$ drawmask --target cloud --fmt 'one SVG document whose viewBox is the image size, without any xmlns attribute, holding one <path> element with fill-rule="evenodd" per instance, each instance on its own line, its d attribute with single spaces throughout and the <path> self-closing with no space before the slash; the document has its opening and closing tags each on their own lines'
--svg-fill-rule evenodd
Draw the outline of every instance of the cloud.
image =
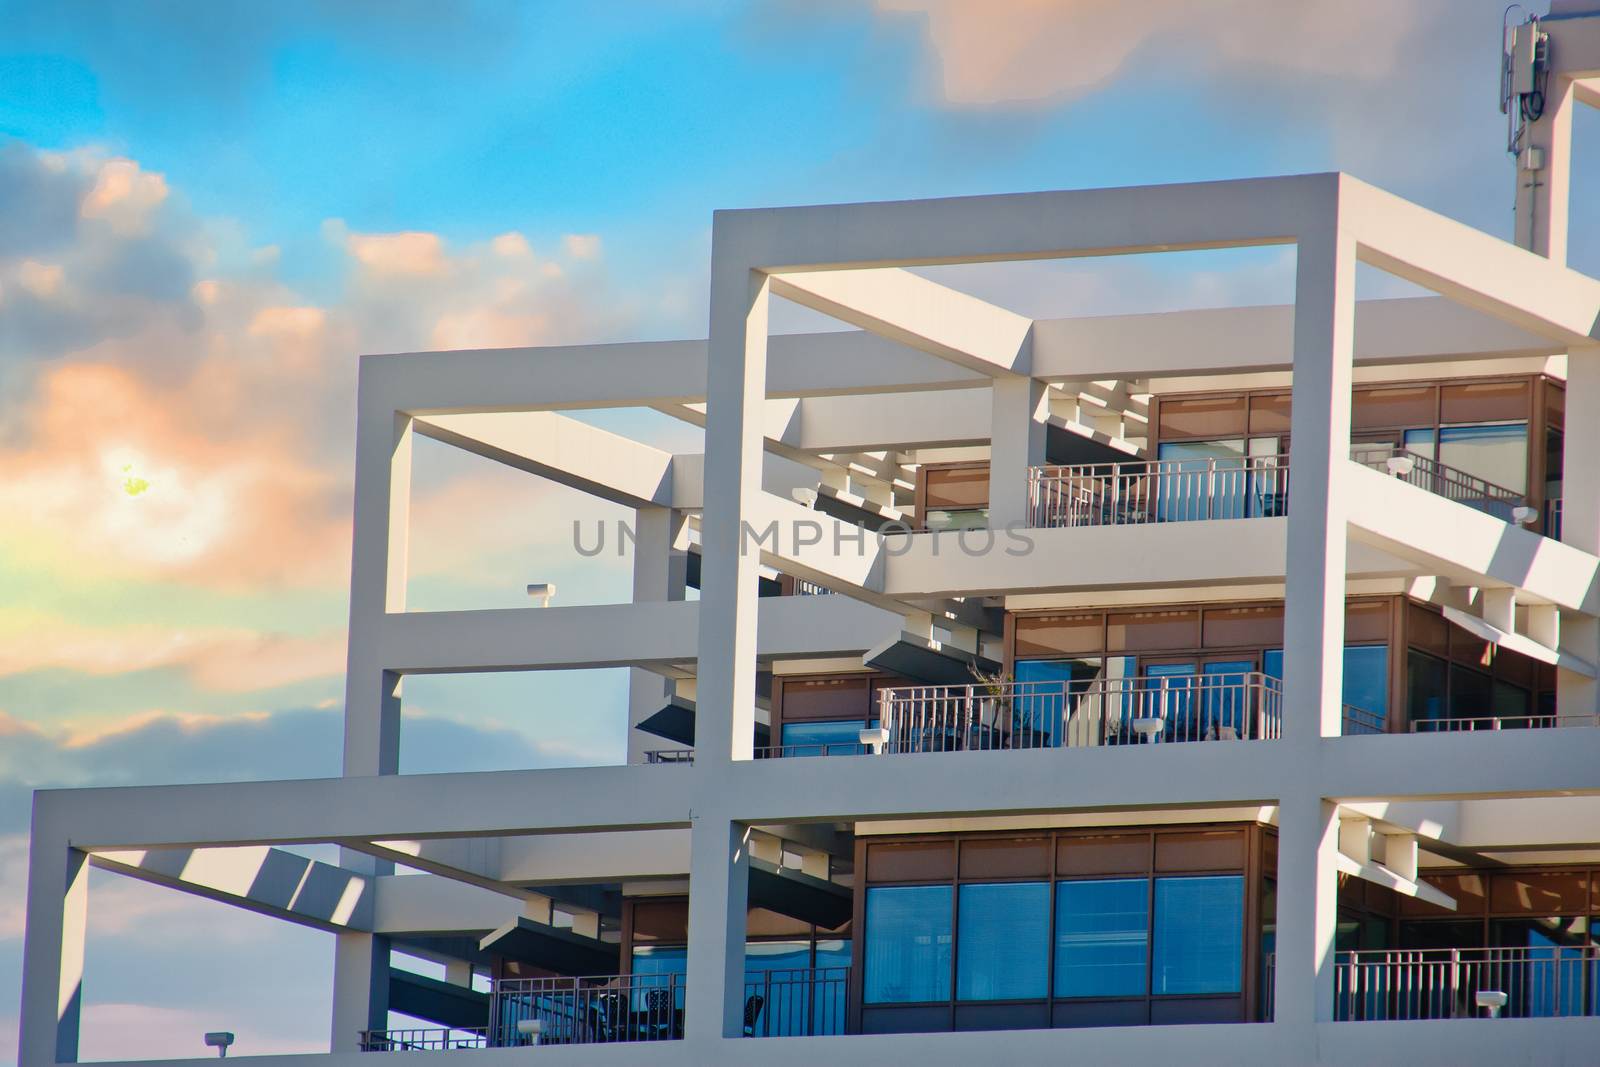
<svg viewBox="0 0 1600 1067">
<path fill-rule="evenodd" d="M 1059 104 L 1093 93 L 1121 77 L 1144 48 L 1160 52 L 1160 60 L 1210 73 L 1224 69 L 1240 75 L 1257 72 L 1323 75 L 1373 82 L 1390 77 L 1403 54 L 1405 39 L 1420 23 L 1424 5 L 1380 0 L 1354 0 L 1338 5 L 1286 4 L 1276 0 L 1219 0 L 1203 5 L 1184 0 L 1148 0 L 1130 5 L 1108 0 L 993 0 L 981 5 L 932 0 L 876 0 L 880 13 L 921 18 L 937 64 L 941 100 L 954 106 Z"/>
<path fill-rule="evenodd" d="M 585 260 L 590 260 L 598 258 L 601 252 L 601 239 L 598 235 L 590 234 L 568 234 L 563 237 L 563 246 L 569 255 L 576 259 Z"/>
<path fill-rule="evenodd" d="M 62 670 L 94 675 L 109 675 L 171 667 L 182 668 L 194 686 L 210 692 L 249 692 L 339 674 L 344 670 L 345 636 L 343 628 L 311 636 L 266 632 L 240 627 L 217 626 L 187 630 L 158 625 L 98 625 L 19 607 L 0 611 L 0 677 L 32 671 Z"/>
</svg>

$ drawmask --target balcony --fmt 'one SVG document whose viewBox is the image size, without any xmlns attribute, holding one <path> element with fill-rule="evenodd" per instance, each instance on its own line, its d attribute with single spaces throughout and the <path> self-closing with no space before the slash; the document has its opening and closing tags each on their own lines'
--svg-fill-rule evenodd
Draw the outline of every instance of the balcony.
<svg viewBox="0 0 1600 1067">
<path fill-rule="evenodd" d="M 1288 454 L 1218 459 L 1182 459 L 1039 467 L 1030 469 L 1030 526 L 1037 528 L 1109 526 L 1286 516 L 1290 467 Z M 1522 522 L 1527 502 L 1523 494 L 1420 455 L 1387 445 L 1355 444 L 1351 450 L 1351 461 L 1397 477 L 1406 483 L 1509 522 Z M 1559 529 L 1559 511 L 1553 521 Z M 1526 513 L 1530 522 L 1537 513 Z"/>
<path fill-rule="evenodd" d="M 1595 1015 L 1600 1004 L 1595 981 L 1600 975 L 1600 946 L 1381 950 L 1338 953 L 1335 976 L 1335 1018 L 1342 1021 L 1451 1019 L 1490 1016 L 1529 1018 Z"/>
<path fill-rule="evenodd" d="M 1149 676 L 1083 681 L 994 682 L 969 685 L 900 687 L 880 690 L 878 711 L 882 728 L 867 748 L 881 754 L 1103 746 L 1207 741 L 1276 739 L 1280 734 L 1282 697 L 1279 679 L 1257 672 L 1177 676 Z"/>
<path fill-rule="evenodd" d="M 497 980 L 491 993 L 488 1026 L 468 1028 L 403 1029 L 362 1031 L 360 1051 L 442 1051 L 462 1049 L 678 1040 L 683 1037 L 685 979 L 681 972 L 654 974 L 614 975 Z M 745 1037 L 821 1036 L 845 1034 L 848 1016 L 849 967 L 782 969 L 747 972 L 744 987 L 743 1027 Z"/>
<path fill-rule="evenodd" d="M 1438 733 L 1583 727 L 1600 726 L 1600 718 L 1588 713 L 1563 715 L 1552 713 L 1548 714 L 1506 716 L 1489 714 L 1480 716 L 1416 720 L 1409 724 L 1412 733 Z"/>
</svg>

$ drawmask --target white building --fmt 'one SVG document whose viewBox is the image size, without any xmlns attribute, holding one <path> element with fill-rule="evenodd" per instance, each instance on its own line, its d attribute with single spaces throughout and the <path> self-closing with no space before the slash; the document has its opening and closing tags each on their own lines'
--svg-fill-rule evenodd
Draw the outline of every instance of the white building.
<svg viewBox="0 0 1600 1067">
<path fill-rule="evenodd" d="M 33 1067 L 76 1060 L 88 866 L 94 865 L 337 934 L 330 1054 L 279 1062 L 353 1064 L 401 1047 L 478 1047 L 471 1062 L 812 1062 L 1593 1063 L 1600 1032 L 1600 687 L 1600 282 L 1563 266 L 1570 111 L 1600 64 L 1600 19 L 1571 19 L 1526 122 L 1525 251 L 1337 173 L 1202 184 L 717 213 L 708 340 L 367 357 L 361 365 L 344 777 L 333 780 L 42 792 L 35 798 L 19 1063 Z M 407 612 L 404 597 L 411 446 L 420 433 L 635 509 L 634 603 L 472 612 Z M 421 776 L 398 775 L 401 685 L 408 673 L 631 667 L 628 766 Z M 1036 321 L 910 273 L 910 266 L 1293 244 L 1294 305 Z M 705 455 L 671 455 L 579 422 L 562 411 L 642 405 L 704 423 Z M 768 337 L 767 304 L 774 294 L 847 321 L 852 332 Z M 1356 302 L 1357 261 L 1435 291 L 1428 299 Z M 390 970 L 392 949 L 444 962 L 444 982 Z M 341 846 L 338 866 L 287 851 L 307 842 Z M 437 1029 L 395 1029 L 391 1007 Z"/>
</svg>

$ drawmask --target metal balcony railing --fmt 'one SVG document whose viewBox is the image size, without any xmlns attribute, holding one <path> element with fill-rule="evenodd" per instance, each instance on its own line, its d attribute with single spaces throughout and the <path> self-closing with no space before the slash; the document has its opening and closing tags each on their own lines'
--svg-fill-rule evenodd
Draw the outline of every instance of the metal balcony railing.
<svg viewBox="0 0 1600 1067">
<path fill-rule="evenodd" d="M 1388 444 L 1358 445 L 1352 447 L 1351 458 L 1354 462 L 1396 477 L 1405 482 L 1508 522 L 1514 522 L 1513 511 L 1527 503 L 1523 494 L 1420 455 L 1402 450 Z"/>
<path fill-rule="evenodd" d="M 1387 720 L 1385 715 L 1344 703 L 1342 707 L 1342 736 L 1350 736 L 1372 734 L 1381 734 L 1387 732 Z"/>
<path fill-rule="evenodd" d="M 1030 471 L 1030 525 L 1034 527 L 1088 527 L 1272 516 L 1286 514 L 1289 475 L 1287 455 L 1230 459 L 1170 460 L 1036 467 Z"/>
<path fill-rule="evenodd" d="M 1547 501 L 1545 511 L 1545 535 L 1556 540 L 1561 539 L 1563 503 L 1563 498 L 1557 497 Z"/>
<path fill-rule="evenodd" d="M 887 739 L 873 747 L 886 754 L 978 750 L 1032 749 L 1202 741 L 1274 739 L 1280 735 L 1282 695 L 1279 680 L 1256 671 L 1202 675 L 1135 677 L 1086 681 L 1011 682 L 946 686 L 899 687 L 880 690 L 878 711 Z"/>
<path fill-rule="evenodd" d="M 1283 516 L 1287 514 L 1290 465 L 1288 454 L 1266 456 L 1164 460 L 1039 467 L 1030 469 L 1030 525 L 1037 528 L 1106 526 Z M 1351 461 L 1396 477 L 1410 484 L 1511 523 L 1517 509 L 1527 504 L 1523 494 L 1420 455 L 1385 444 L 1356 444 L 1351 447 Z M 1546 520 L 1546 529 L 1559 536 L 1559 502 Z"/>
<path fill-rule="evenodd" d="M 1490 1016 L 1490 1007 L 1505 996 L 1497 1014 L 1516 1018 L 1595 1015 L 1599 999 L 1596 980 L 1600 975 L 1600 946 L 1378 950 L 1337 953 L 1335 973 L 1335 1018 L 1342 1021 L 1470 1018 Z"/>
<path fill-rule="evenodd" d="M 809 1036 L 829 1036 L 845 1034 L 848 1015 L 849 967 L 774 970 L 747 973 L 745 987 L 744 1032 L 747 1037 Z"/>
<path fill-rule="evenodd" d="M 646 750 L 644 754 L 646 764 L 658 764 L 685 765 L 694 763 L 694 751 L 690 749 L 673 749 L 671 750 Z"/>
<path fill-rule="evenodd" d="M 359 1050 L 364 1052 L 439 1051 L 488 1047 L 487 1027 L 470 1028 L 441 1028 L 366 1030 L 360 1032 Z"/>
<path fill-rule="evenodd" d="M 535 1043 L 519 1022 L 538 1021 L 538 1044 L 584 1044 L 670 1040 L 682 1038 L 684 975 L 670 973 L 657 975 L 617 975 L 496 980 L 491 993 L 488 1041 L 494 1048 Z"/>
<path fill-rule="evenodd" d="M 1507 716 L 1491 715 L 1415 720 L 1410 723 L 1411 732 L 1420 733 L 1488 731 L 1595 726 L 1600 724 L 1600 718 L 1590 713 L 1576 714 L 1547 714 Z"/>
</svg>

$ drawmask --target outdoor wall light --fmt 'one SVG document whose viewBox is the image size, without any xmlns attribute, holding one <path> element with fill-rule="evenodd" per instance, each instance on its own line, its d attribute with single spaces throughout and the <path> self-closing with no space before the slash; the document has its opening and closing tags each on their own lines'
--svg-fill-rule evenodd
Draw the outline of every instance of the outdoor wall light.
<svg viewBox="0 0 1600 1067">
<path fill-rule="evenodd" d="M 1399 477 L 1404 477 L 1410 475 L 1416 466 L 1414 457 L 1407 455 L 1395 455 L 1387 458 L 1385 462 L 1390 474 Z"/>
<path fill-rule="evenodd" d="M 817 490 L 807 487 L 797 487 L 791 490 L 791 496 L 795 501 L 808 508 L 813 508 L 818 498 Z"/>
<path fill-rule="evenodd" d="M 229 1047 L 236 1040 L 233 1032 L 206 1032 L 204 1036 L 204 1044 L 209 1047 L 215 1047 L 218 1051 L 219 1058 L 225 1058 Z"/>
<path fill-rule="evenodd" d="M 1519 525 L 1530 525 L 1538 519 L 1538 509 L 1527 505 L 1521 505 L 1512 508 L 1512 516 L 1513 522 Z"/>
<path fill-rule="evenodd" d="M 548 607 L 556 592 L 556 587 L 554 583 L 533 583 L 526 586 L 527 593 L 530 597 L 540 600 L 540 607 Z"/>
<path fill-rule="evenodd" d="M 1491 990 L 1480 990 L 1475 993 L 1475 1002 L 1477 1007 L 1487 1010 L 1490 1018 L 1498 1018 L 1502 1010 L 1508 1002 L 1508 995 L 1505 991 Z"/>
<path fill-rule="evenodd" d="M 535 1018 L 530 1019 L 519 1019 L 516 1023 L 517 1033 L 528 1040 L 529 1045 L 539 1045 L 542 1029 L 542 1020 Z"/>
</svg>

